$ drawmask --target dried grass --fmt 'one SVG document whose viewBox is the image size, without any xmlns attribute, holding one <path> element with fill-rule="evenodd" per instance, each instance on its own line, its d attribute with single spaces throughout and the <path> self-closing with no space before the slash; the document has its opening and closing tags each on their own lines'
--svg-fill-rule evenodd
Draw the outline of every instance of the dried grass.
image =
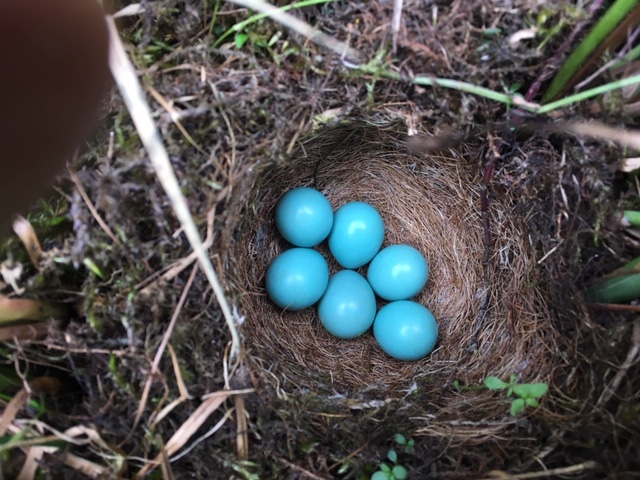
<svg viewBox="0 0 640 480">
<path fill-rule="evenodd" d="M 526 221 L 512 211 L 510 198 L 495 198 L 489 209 L 494 243 L 485 266 L 483 259 L 485 248 L 478 194 L 482 173 L 469 156 L 453 149 L 435 154 L 412 155 L 406 145 L 405 126 L 395 123 L 380 127 L 358 122 L 326 129 L 306 141 L 284 163 L 265 170 L 257 181 L 248 200 L 253 211 L 240 230 L 235 253 L 236 285 L 243 289 L 242 306 L 247 318 L 243 330 L 253 354 L 281 378 L 307 391 L 345 394 L 361 398 L 398 397 L 415 383 L 426 389 L 421 397 L 437 415 L 423 418 L 423 433 L 468 439 L 475 434 L 484 438 L 497 435 L 509 421 L 478 426 L 450 421 L 464 415 L 465 420 L 503 418 L 505 412 L 485 393 L 456 392 L 451 386 L 454 379 L 467 384 L 480 384 L 487 375 L 506 377 L 515 372 L 524 381 L 550 382 L 555 357 L 559 355 L 555 344 L 557 333 L 538 287 L 541 280 L 536 270 L 536 254 L 526 231 Z M 273 220 L 274 205 L 285 191 L 302 185 L 319 188 L 335 208 L 353 200 L 367 201 L 378 209 L 386 222 L 385 244 L 406 243 L 419 249 L 428 259 L 431 271 L 428 284 L 417 300 L 432 310 L 439 323 L 440 338 L 436 350 L 428 357 L 418 362 L 401 362 L 384 355 L 370 332 L 352 341 L 338 340 L 323 329 L 314 309 L 284 313 L 269 301 L 263 289 L 265 270 L 277 254 L 289 247 L 276 231 Z M 339 268 L 323 245 L 318 248 L 328 259 L 333 273 Z"/>
</svg>

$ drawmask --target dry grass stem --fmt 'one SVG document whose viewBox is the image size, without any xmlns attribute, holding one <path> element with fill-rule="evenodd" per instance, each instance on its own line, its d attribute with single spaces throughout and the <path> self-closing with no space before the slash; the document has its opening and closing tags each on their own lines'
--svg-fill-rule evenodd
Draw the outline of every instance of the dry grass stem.
<svg viewBox="0 0 640 480">
<path fill-rule="evenodd" d="M 35 447 L 33 448 L 27 449 L 27 455 L 24 463 L 16 479 L 17 480 L 34 480 L 36 477 L 36 473 L 38 468 L 38 464 L 45 452 L 42 448 Z"/>
<path fill-rule="evenodd" d="M 395 55 L 397 51 L 398 37 L 401 27 L 402 14 L 403 4 L 403 0 L 394 0 L 394 7 L 391 25 L 392 37 L 392 44 L 393 52 Z"/>
<path fill-rule="evenodd" d="M 565 475 L 577 475 L 582 474 L 586 471 L 597 469 L 600 466 L 595 462 L 591 461 L 587 461 L 576 465 L 545 470 L 538 472 L 534 472 L 518 474 L 511 474 L 504 472 L 495 471 L 490 473 L 492 476 L 481 479 L 483 480 L 525 480 L 543 478 L 556 478 Z"/>
<path fill-rule="evenodd" d="M 246 7 L 261 13 L 267 14 L 271 19 L 296 32 L 308 38 L 318 44 L 336 53 L 345 59 L 357 62 L 360 58 L 360 54 L 346 44 L 327 35 L 314 28 L 307 23 L 280 9 L 262 0 L 228 0 L 232 3 Z"/>
<path fill-rule="evenodd" d="M 2 417 L 0 417 L 0 437 L 4 436 L 18 413 L 24 406 L 29 399 L 29 394 L 25 388 L 22 388 L 15 394 L 2 413 Z"/>
<path fill-rule="evenodd" d="M 603 408 L 607 403 L 615 394 L 620 384 L 629 370 L 636 362 L 637 357 L 640 352 L 640 320 L 636 319 L 633 325 L 632 340 L 631 346 L 623 363 L 618 370 L 615 376 L 609 385 L 605 385 L 604 389 L 596 405 Z"/>
<path fill-rule="evenodd" d="M 298 473 L 302 474 L 303 478 L 309 478 L 315 480 L 328 480 L 327 477 L 322 477 L 317 475 L 310 471 L 291 462 L 290 462 L 283 458 L 278 458 L 278 461 L 285 466 Z"/>
<path fill-rule="evenodd" d="M 168 101 L 154 88 L 150 84 L 145 87 L 156 100 L 169 114 L 171 119 L 182 134 L 193 147 L 199 152 L 206 156 L 207 152 L 198 145 L 184 127 L 180 121 L 180 114 L 176 110 L 170 101 Z"/>
<path fill-rule="evenodd" d="M 180 395 L 179 397 L 171 402 L 163 408 L 156 414 L 155 413 L 151 415 L 147 423 L 148 423 L 149 429 L 154 430 L 160 421 L 175 408 L 186 400 L 192 398 L 189 394 L 181 374 L 179 362 L 174 350 L 170 344 L 167 345 L 171 356 L 174 372 Z"/>
<path fill-rule="evenodd" d="M 558 129 L 578 136 L 592 138 L 597 140 L 614 142 L 622 146 L 635 149 L 636 151 L 640 151 L 640 130 L 635 130 L 612 127 L 600 122 L 593 121 L 591 122 L 571 122 L 562 124 L 558 127 L 550 127 L 553 129 Z"/>
<path fill-rule="evenodd" d="M 236 431 L 237 457 L 241 460 L 246 460 L 249 454 L 248 431 L 248 424 L 247 419 L 248 413 L 245 404 L 244 396 L 240 395 L 234 397 L 236 420 L 237 427 Z"/>
<path fill-rule="evenodd" d="M 169 457 L 173 456 L 176 452 L 186 444 L 191 437 L 202 425 L 224 402 L 228 398 L 236 392 L 230 391 L 221 391 L 211 395 L 203 401 L 200 405 L 182 425 L 178 429 L 165 445 L 166 453 Z M 148 463 L 140 470 L 136 476 L 137 479 L 142 479 L 153 469 L 159 465 L 162 459 L 162 454 L 159 454 L 156 458 Z"/>
<path fill-rule="evenodd" d="M 163 355 L 175 326 L 175 325 L 185 303 L 198 269 L 196 264 L 193 268 L 169 323 L 166 329 L 161 342 L 156 353 L 150 370 L 145 383 L 136 415 L 131 431 L 135 430 L 144 412 L 153 380 L 159 372 L 158 368 Z"/>
<path fill-rule="evenodd" d="M 73 171 L 69 170 L 68 172 L 70 178 L 79 192 L 92 215 L 100 227 L 118 247 L 123 248 L 123 246 L 119 239 L 107 224 L 97 210 L 77 176 Z"/>
<path fill-rule="evenodd" d="M 25 248 L 34 267 L 39 268 L 40 259 L 42 255 L 42 249 L 36 233 L 29 221 L 20 215 L 17 215 L 12 225 L 14 233 L 19 237 Z"/>
<path fill-rule="evenodd" d="M 233 360 L 239 358 L 241 350 L 241 341 L 223 289 L 210 261 L 201 238 L 183 195 L 172 167 L 166 150 L 163 145 L 159 132 L 153 120 L 152 115 L 133 66 L 128 58 L 120 39 L 114 21 L 110 16 L 106 18 L 110 34 L 110 49 L 109 62 L 112 73 L 151 162 L 164 189 L 205 274 L 215 294 L 231 335 L 231 355 Z"/>
<path fill-rule="evenodd" d="M 154 289 L 158 287 L 159 284 L 169 282 L 190 265 L 197 260 L 197 256 L 195 252 L 191 252 L 188 256 L 177 261 L 173 264 L 167 267 L 165 272 L 161 274 L 159 272 L 151 276 L 135 287 L 139 290 L 139 294 L 144 295 L 150 295 Z M 211 209 L 207 215 L 207 232 L 206 237 L 203 243 L 203 247 L 207 250 L 213 245 L 213 225 L 215 213 L 215 209 Z"/>
<path fill-rule="evenodd" d="M 49 327 L 46 322 L 37 322 L 24 325 L 4 326 L 0 328 L 0 342 L 18 341 L 21 343 L 31 342 L 36 340 L 40 340 L 46 337 Z"/>
</svg>

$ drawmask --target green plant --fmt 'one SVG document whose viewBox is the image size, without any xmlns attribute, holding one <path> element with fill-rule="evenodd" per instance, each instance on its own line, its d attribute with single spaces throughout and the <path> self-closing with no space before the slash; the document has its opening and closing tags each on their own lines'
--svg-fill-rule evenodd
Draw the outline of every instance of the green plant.
<svg viewBox="0 0 640 480">
<path fill-rule="evenodd" d="M 400 434 L 396 434 L 394 438 L 397 444 L 404 447 L 405 451 L 408 453 L 413 453 L 414 451 L 415 445 L 415 441 L 412 439 L 406 439 L 405 435 Z"/>
<path fill-rule="evenodd" d="M 494 376 L 489 376 L 485 379 L 484 384 L 489 390 L 507 390 L 507 397 L 515 396 L 511 403 L 510 413 L 514 416 L 524 411 L 527 406 L 534 407 L 538 407 L 540 398 L 548 392 L 548 385 L 545 383 L 530 383 L 520 384 L 516 383 L 516 375 L 512 374 L 507 383 Z"/>
<path fill-rule="evenodd" d="M 623 266 L 607 275 L 597 279 L 585 292 L 586 301 L 598 303 L 625 303 L 640 298 L 640 257 L 637 257 Z M 637 219 L 628 214 L 638 212 L 625 212 L 625 219 L 631 223 Z"/>
<path fill-rule="evenodd" d="M 605 40 L 637 4 L 639 0 L 616 0 L 608 9 L 585 38 L 571 54 L 559 70 L 542 98 L 542 104 L 547 104 L 563 91 L 570 80 L 587 60 L 596 53 Z"/>
<path fill-rule="evenodd" d="M 249 35 L 247 31 L 248 26 L 261 20 L 268 17 L 269 15 L 265 13 L 257 13 L 242 21 L 235 24 L 221 35 L 217 39 L 214 44 L 214 48 L 220 46 L 230 35 L 234 35 L 234 42 L 237 48 L 241 49 L 249 38 Z M 279 7 L 278 10 L 285 12 L 294 9 L 299 9 L 315 5 L 334 2 L 336 0 L 305 0 Z"/>
<path fill-rule="evenodd" d="M 397 453 L 394 449 L 390 449 L 387 453 L 387 459 L 392 463 L 390 465 L 384 462 L 381 463 L 378 470 L 371 476 L 371 480 L 403 480 L 407 478 L 408 473 L 405 467 L 398 463 L 398 457 Z M 406 453 L 413 453 L 415 446 L 415 441 L 411 439 L 408 440 L 403 434 L 396 434 L 394 438 L 395 442 L 400 446 L 403 447 Z"/>
</svg>

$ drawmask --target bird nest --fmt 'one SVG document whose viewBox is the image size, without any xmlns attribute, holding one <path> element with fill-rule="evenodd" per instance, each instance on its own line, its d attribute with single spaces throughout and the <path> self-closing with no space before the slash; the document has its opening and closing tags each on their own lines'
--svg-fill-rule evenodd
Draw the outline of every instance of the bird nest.
<svg viewBox="0 0 640 480">
<path fill-rule="evenodd" d="M 523 218 L 515 212 L 512 199 L 495 194 L 486 213 L 481 211 L 482 168 L 469 152 L 449 149 L 434 153 L 417 154 L 407 147 L 406 127 L 397 123 L 380 126 L 354 122 L 321 130 L 303 143 L 286 160 L 264 168 L 252 187 L 234 253 L 237 281 L 242 290 L 241 305 L 246 320 L 242 329 L 252 356 L 263 360 L 261 364 L 280 387 L 325 393 L 327 398 L 388 399 L 419 390 L 421 402 L 441 419 L 459 418 L 462 409 L 466 419 L 487 418 L 505 414 L 505 408 L 496 409 L 489 393 L 461 391 L 453 388 L 453 382 L 477 386 L 489 375 L 506 378 L 515 373 L 520 381 L 541 382 L 550 380 L 552 360 L 558 353 L 554 345 L 557 335 L 539 286 L 543 283 L 536 268 L 537 255 Z M 367 201 L 381 213 L 385 223 L 385 245 L 404 243 L 415 247 L 428 259 L 430 270 L 428 284 L 415 300 L 432 310 L 439 324 L 439 339 L 435 351 L 421 361 L 405 362 L 388 357 L 377 345 L 371 331 L 353 340 L 339 340 L 324 330 L 314 308 L 290 313 L 275 306 L 264 292 L 265 273 L 272 259 L 291 246 L 278 234 L 274 221 L 275 204 L 284 192 L 303 185 L 319 189 L 336 209 L 349 201 Z M 327 258 L 332 274 L 339 269 L 325 243 L 316 248 Z M 429 422 L 436 432 L 440 427 Z"/>
</svg>

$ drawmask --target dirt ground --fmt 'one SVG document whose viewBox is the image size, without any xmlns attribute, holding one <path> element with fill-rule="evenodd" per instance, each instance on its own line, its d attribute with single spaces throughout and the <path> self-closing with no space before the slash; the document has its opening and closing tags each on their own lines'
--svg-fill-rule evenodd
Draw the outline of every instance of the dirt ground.
<svg viewBox="0 0 640 480">
<path fill-rule="evenodd" d="M 0 247 L 0 256 L 24 265 L 22 284 L 29 296 L 68 306 L 68 319 L 50 322 L 46 337 L 36 342 L 0 345 L 1 366 L 28 368 L 30 374 L 54 377 L 63 385 L 59 393 L 46 399 L 46 410 L 23 412 L 60 431 L 81 425 L 98 434 L 103 443 L 70 444 L 42 459 L 43 478 L 134 478 L 145 462 L 155 458 L 208 394 L 229 389 L 251 391 L 221 404 L 170 462 L 171 474 L 158 467 L 148 478 L 368 479 L 393 448 L 412 478 L 637 478 L 640 466 L 640 375 L 634 365 L 620 376 L 620 367 L 640 342 L 633 314 L 596 310 L 586 305 L 581 293 L 594 277 L 607 273 L 638 253 L 613 220 L 614 213 L 637 203 L 634 184 L 616 169 L 623 152 L 611 144 L 552 133 L 504 128 L 509 110 L 503 104 L 453 89 L 423 87 L 361 73 L 338 56 L 269 20 L 258 21 L 216 43 L 227 30 L 250 15 L 232 4 L 206 0 L 144 2 L 145 12 L 119 21 L 130 57 L 138 70 L 181 187 L 236 313 L 245 350 L 241 364 L 230 374 L 227 370 L 229 335 L 213 292 L 200 271 L 190 283 L 191 264 L 178 264 L 192 253 L 116 89 L 105 104 L 101 123 L 83 154 L 29 216 L 46 254 L 39 271 L 32 267 L 18 239 L 10 238 Z M 305 366 L 314 357 L 277 356 L 288 344 L 264 346 L 265 333 L 254 335 L 264 291 L 246 285 L 247 270 L 260 263 L 255 241 L 270 184 L 282 167 L 300 162 L 323 132 L 352 125 L 393 130 L 389 148 L 418 156 L 452 148 L 469 169 L 471 204 L 479 207 L 481 189 L 489 192 L 489 230 L 499 237 L 502 215 L 514 221 L 526 247 L 529 280 L 536 284 L 545 312 L 527 349 L 538 364 L 522 368 L 523 380 L 548 382 L 551 391 L 540 407 L 511 418 L 505 397 L 491 392 L 455 389 L 454 382 L 478 386 L 485 374 L 508 372 L 510 360 L 488 349 L 485 368 L 471 373 L 473 362 L 438 373 L 421 367 L 393 386 L 343 388 Z M 379 58 L 405 78 L 419 74 L 464 81 L 498 91 L 526 93 L 572 29 L 586 17 L 584 2 L 548 2 L 533 0 L 406 1 L 395 53 L 390 27 L 394 3 L 382 0 L 369 2 L 342 1 L 295 8 L 289 12 L 358 50 L 362 59 Z M 611 108 L 592 114 L 593 103 L 586 102 L 553 115 L 552 122 L 593 117 L 617 126 L 633 126 L 636 121 Z M 175 311 L 176 325 L 147 396 L 142 395 L 158 348 Z M 104 467 L 107 473 L 88 475 L 64 464 L 68 453 Z M 17 448 L 2 463 L 4 479 L 15 476 L 24 458 Z M 538 26 L 538 36 L 510 45 L 511 35 Z M 396 433 L 416 441 L 414 449 L 405 450 L 394 443 Z M 408 132 L 438 144 L 408 145 Z M 494 152 L 495 170 L 487 183 L 482 179 Z M 163 409 L 179 398 L 176 404 L 158 419 Z M 166 110 L 169 101 L 180 120 Z"/>
</svg>

